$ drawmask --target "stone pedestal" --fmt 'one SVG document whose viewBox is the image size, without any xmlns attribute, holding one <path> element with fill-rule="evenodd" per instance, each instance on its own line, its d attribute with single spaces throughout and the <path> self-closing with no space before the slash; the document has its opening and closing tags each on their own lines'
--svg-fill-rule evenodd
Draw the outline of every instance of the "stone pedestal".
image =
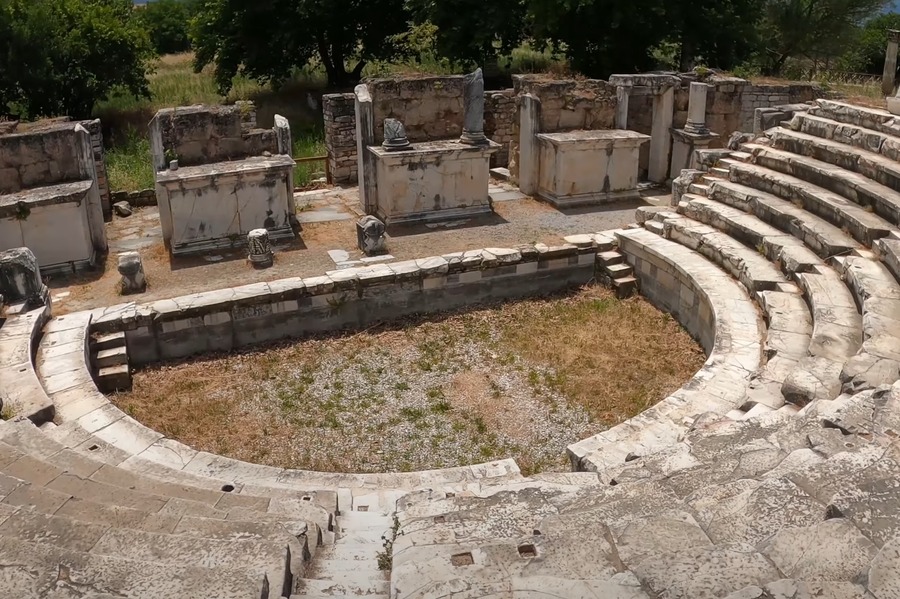
<svg viewBox="0 0 900 599">
<path fill-rule="evenodd" d="M 25 303 L 26 308 L 37 307 L 46 304 L 49 300 L 48 288 L 43 284 L 37 260 L 31 250 L 26 247 L 19 247 L 0 252 L 0 296 L 2 296 L 2 303 L 9 304 Z"/>
<path fill-rule="evenodd" d="M 391 151 L 379 146 L 369 146 L 368 151 L 374 156 L 377 184 L 377 198 L 376 215 L 388 225 L 405 222 L 452 219 L 492 212 L 488 192 L 490 156 L 500 149 L 500 145 L 492 141 L 484 145 L 469 145 L 454 141 L 446 140 L 416 144 L 407 150 Z"/>
<path fill-rule="evenodd" d="M 518 181 L 520 191 L 529 196 L 534 196 L 538 193 L 539 150 L 537 138 L 537 134 L 540 133 L 541 103 L 539 99 L 529 94 L 521 96 L 520 119 Z"/>
<path fill-rule="evenodd" d="M 637 184 L 641 144 L 649 140 L 650 136 L 631 131 L 613 130 L 596 130 L 545 134 L 537 134 L 540 151 L 539 185 L 538 196 L 557 206 L 573 206 L 603 203 L 638 196 Z"/>
<path fill-rule="evenodd" d="M 720 137 L 716 134 L 709 133 L 703 134 L 692 133 L 686 130 L 672 129 L 673 143 L 671 157 L 670 173 L 673 178 L 677 178 L 683 169 L 689 169 L 697 167 L 693 158 L 695 150 L 703 150 L 708 148 L 712 141 Z"/>
<path fill-rule="evenodd" d="M 134 251 L 120 253 L 118 257 L 118 271 L 121 276 L 120 284 L 121 288 L 121 293 L 124 295 L 136 293 L 143 293 L 146 289 L 146 281 L 141 259 L 139 253 Z"/>
<path fill-rule="evenodd" d="M 358 248 L 368 256 L 384 253 L 386 251 L 385 242 L 385 225 L 377 218 L 371 215 L 367 215 L 359 219 L 357 223 L 357 234 Z"/>
<path fill-rule="evenodd" d="M 248 259 L 255 267 L 264 268 L 272 266 L 273 262 L 273 254 L 270 244 L 268 231 L 263 228 L 250 230 L 247 237 L 248 245 Z"/>
<path fill-rule="evenodd" d="M 292 181 L 293 159 L 285 154 L 197 166 L 181 167 L 175 171 L 168 170 L 157 173 L 156 190 L 164 241 L 174 255 L 185 254 L 232 247 L 254 229 L 265 228 L 273 239 L 293 238 L 292 220 L 294 212 Z"/>
</svg>

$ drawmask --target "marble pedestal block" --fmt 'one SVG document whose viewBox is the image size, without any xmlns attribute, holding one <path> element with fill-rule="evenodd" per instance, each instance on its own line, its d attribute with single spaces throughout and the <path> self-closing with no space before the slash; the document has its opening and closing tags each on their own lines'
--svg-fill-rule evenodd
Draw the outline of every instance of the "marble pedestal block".
<svg viewBox="0 0 900 599">
<path fill-rule="evenodd" d="M 694 162 L 693 158 L 695 150 L 700 150 L 707 149 L 713 140 L 717 139 L 719 135 L 710 133 L 702 134 L 691 133 L 684 130 L 680 130 L 672 129 L 672 135 L 673 143 L 671 156 L 670 175 L 673 179 L 678 177 L 680 172 L 684 169 L 691 169 L 697 166 Z"/>
<path fill-rule="evenodd" d="M 557 207 L 597 204 L 638 196 L 637 183 L 641 144 L 650 140 L 650 136 L 627 130 L 589 130 L 536 135 L 539 146 L 539 182 L 538 195 Z"/>
<path fill-rule="evenodd" d="M 263 228 L 267 230 L 271 239 L 293 238 L 294 234 L 291 220 L 294 213 L 292 177 L 294 162 L 290 156 L 277 155 L 269 157 L 256 157 L 233 161 L 178 168 L 157 173 L 156 190 L 164 241 L 174 256 L 229 247 L 243 243 L 248 233 L 254 229 Z"/>
<path fill-rule="evenodd" d="M 483 145 L 465 145 L 453 139 L 415 144 L 409 150 L 389 151 L 379 146 L 371 146 L 367 149 L 374 157 L 377 185 L 376 215 L 388 225 L 404 222 L 439 220 L 467 217 L 491 211 L 488 189 L 490 164 L 490 156 L 500 149 L 500 144 L 491 141 Z"/>
</svg>

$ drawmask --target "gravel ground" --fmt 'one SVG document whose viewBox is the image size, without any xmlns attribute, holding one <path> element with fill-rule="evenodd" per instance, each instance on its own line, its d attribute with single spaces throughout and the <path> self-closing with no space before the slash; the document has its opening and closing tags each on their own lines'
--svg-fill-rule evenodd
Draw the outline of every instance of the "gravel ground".
<svg viewBox="0 0 900 599">
<path fill-rule="evenodd" d="M 574 294 L 475 308 L 471 311 L 377 326 L 361 332 L 309 339 L 234 353 L 150 366 L 135 373 L 133 391 L 112 397 L 115 404 L 148 426 L 199 449 L 270 465 L 329 471 L 360 472 L 404 471 L 457 466 L 513 456 L 524 472 L 568 470 L 565 447 L 638 412 L 679 386 L 701 366 L 705 356 L 680 327 L 641 298 L 618 301 L 606 289 L 590 286 Z"/>
</svg>

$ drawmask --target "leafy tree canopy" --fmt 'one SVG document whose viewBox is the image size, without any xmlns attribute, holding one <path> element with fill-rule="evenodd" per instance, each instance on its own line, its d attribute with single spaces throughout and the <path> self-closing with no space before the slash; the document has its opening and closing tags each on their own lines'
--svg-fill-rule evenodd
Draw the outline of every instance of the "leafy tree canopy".
<svg viewBox="0 0 900 599">
<path fill-rule="evenodd" d="M 389 59 L 397 54 L 401 45 L 394 43 L 394 37 L 407 31 L 408 17 L 402 0 L 254 0 L 200 0 L 199 12 L 192 22 L 192 38 L 196 54 L 195 65 L 196 70 L 214 62 L 217 85 L 223 94 L 230 89 L 233 78 L 239 71 L 261 82 L 278 82 L 287 79 L 295 68 L 302 67 L 312 60 L 322 64 L 327 73 L 329 86 L 344 87 L 358 80 L 367 61 L 374 59 Z M 348 72 L 347 67 L 350 61 L 356 63 Z"/>
<path fill-rule="evenodd" d="M 191 45 L 188 33 L 188 26 L 196 6 L 196 0 L 155 0 L 139 8 L 137 12 L 141 24 L 147 31 L 155 50 L 159 54 L 167 54 L 185 52 L 191 49 Z"/>
<path fill-rule="evenodd" d="M 500 55 L 507 55 L 522 42 L 528 33 L 526 0 L 494 0 L 488 3 L 481 0 L 409 0 L 408 5 L 416 22 L 434 24 L 436 36 L 436 49 L 440 55 L 465 63 L 482 65 Z"/>
<path fill-rule="evenodd" d="M 149 95 L 145 73 L 152 51 L 147 35 L 137 22 L 131 0 L 0 0 L 0 78 L 0 109 L 23 111 L 28 118 L 54 115 L 89 116 L 95 103 L 106 98 L 115 86 L 137 95 Z"/>
<path fill-rule="evenodd" d="M 895 13 L 881 15 L 866 22 L 859 30 L 856 37 L 848 50 L 842 58 L 841 65 L 845 70 L 879 75 L 883 72 L 888 33 L 888 29 L 900 30 L 900 14 Z"/>
<path fill-rule="evenodd" d="M 813 60 L 839 56 L 855 37 L 857 26 L 865 20 L 878 13 L 886 5 L 886 0 L 768 0 L 765 6 L 761 28 L 763 72 L 767 74 L 779 74 L 789 58 L 801 58 Z"/>
</svg>

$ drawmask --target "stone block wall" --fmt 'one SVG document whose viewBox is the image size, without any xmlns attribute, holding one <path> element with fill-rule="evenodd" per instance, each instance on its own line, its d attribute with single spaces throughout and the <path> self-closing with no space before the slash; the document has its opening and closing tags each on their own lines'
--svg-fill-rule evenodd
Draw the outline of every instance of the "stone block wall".
<svg viewBox="0 0 900 599">
<path fill-rule="evenodd" d="M 328 157 L 329 169 L 333 183 L 355 183 L 357 179 L 357 161 L 355 111 L 355 94 L 351 93 L 340 93 L 323 95 L 323 112 L 326 150 Z"/>
<path fill-rule="evenodd" d="M 463 76 L 447 76 L 396 80 L 382 79 L 367 83 L 373 103 L 375 126 L 375 143 L 383 142 L 383 123 L 385 118 L 398 118 L 404 123 L 408 139 L 413 143 L 457 138 L 461 135 L 463 118 Z M 355 130 L 354 93 L 323 95 L 324 126 L 330 169 L 334 183 L 356 184 L 357 180 L 357 156 Z M 509 148 L 517 133 L 515 90 L 485 91 L 485 134 L 504 147 L 492 157 L 491 166 L 507 166 Z"/>
<path fill-rule="evenodd" d="M 467 263 L 462 263 L 462 253 L 330 272 L 323 276 L 286 279 L 162 300 L 144 305 L 127 304 L 115 310 L 107 310 L 92 321 L 92 332 L 125 331 L 130 363 L 137 365 L 212 351 L 227 351 L 248 345 L 324 332 L 359 328 L 416 314 L 445 311 L 485 302 L 542 295 L 586 284 L 595 277 L 596 247 L 529 245 L 511 249 L 472 250 L 466 253 Z"/>
<path fill-rule="evenodd" d="M 516 97 L 514 89 L 485 92 L 485 103 L 484 126 L 486 136 L 501 145 L 501 149 L 491 157 L 491 167 L 508 166 L 510 147 L 515 138 L 518 129 Z"/>
<path fill-rule="evenodd" d="M 94 159 L 98 188 L 100 194 L 104 220 L 108 221 L 112 218 L 111 199 L 111 194 L 105 162 L 101 122 L 98 118 L 91 121 L 81 121 L 81 125 L 87 130 L 90 136 Z"/>
<path fill-rule="evenodd" d="M 245 158 L 258 155 L 265 151 L 277 154 L 274 132 L 267 130 L 254 129 L 255 113 L 251 103 L 245 102 L 238 105 L 220 106 L 199 105 L 164 109 L 157 112 L 150 124 L 151 151 L 156 170 L 166 169 L 170 158 L 177 158 L 180 166 L 192 166 Z"/>
<path fill-rule="evenodd" d="M 488 137 L 502 145 L 502 149 L 492 159 L 492 166 L 508 166 L 515 175 L 518 151 L 519 105 L 522 94 L 532 94 L 541 101 L 541 132 L 550 133 L 582 129 L 610 129 L 614 127 L 617 103 L 616 86 L 604 80 L 556 80 L 543 75 L 518 75 L 513 77 L 513 89 L 485 92 L 485 131 Z M 463 117 L 461 76 L 389 80 L 383 79 L 368 83 L 374 106 L 377 144 L 383 139 L 383 119 L 390 117 L 400 119 L 405 125 L 408 138 L 413 142 L 452 138 L 460 134 Z M 754 112 L 756 107 L 806 102 L 824 96 L 824 90 L 814 82 L 785 85 L 752 84 L 747 80 L 713 74 L 704 79 L 712 88 L 707 95 L 707 126 L 721 136 L 711 147 L 721 147 L 733 131 L 752 131 Z M 353 94 L 324 95 L 326 144 L 334 182 L 353 184 L 357 181 L 354 99 Z M 637 90 L 629 99 L 628 129 L 649 135 L 652 125 L 653 96 Z M 690 82 L 697 80 L 696 74 L 681 75 L 682 85 L 676 90 L 673 126 L 680 129 L 686 123 Z M 648 161 L 649 144 L 642 148 L 641 166 L 645 169 Z"/>
<path fill-rule="evenodd" d="M 79 181 L 87 178 L 84 167 L 77 154 L 76 123 L 69 122 L 43 130 L 37 130 L 0 136 L 0 195 L 61 183 Z"/>
</svg>

